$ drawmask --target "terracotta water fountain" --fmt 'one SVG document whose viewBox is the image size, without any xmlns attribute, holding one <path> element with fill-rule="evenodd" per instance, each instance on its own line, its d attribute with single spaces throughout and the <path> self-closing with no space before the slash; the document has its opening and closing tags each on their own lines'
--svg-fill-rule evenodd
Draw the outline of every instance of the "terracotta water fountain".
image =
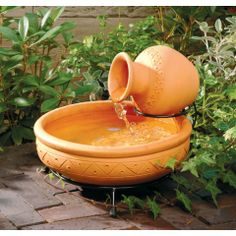
<svg viewBox="0 0 236 236">
<path fill-rule="evenodd" d="M 175 158 L 177 164 L 184 160 L 188 152 L 192 127 L 191 123 L 184 115 L 175 117 L 181 110 L 193 103 L 197 95 L 199 84 L 198 75 L 195 68 L 189 60 L 177 51 L 165 46 L 155 46 L 146 49 L 132 62 L 128 55 L 123 52 L 118 54 L 113 60 L 109 74 L 108 82 L 110 95 L 113 101 L 103 101 L 87 102 L 65 106 L 49 112 L 39 118 L 34 127 L 38 154 L 42 162 L 51 169 L 72 180 L 84 184 L 89 184 L 101 186 L 120 186 L 144 183 L 155 180 L 167 174 L 172 170 L 164 166 L 171 158 Z M 122 102 L 125 117 L 130 125 L 128 129 L 123 120 L 119 119 L 114 108 L 114 102 Z M 147 115 L 164 115 L 171 118 L 152 118 Z M 131 96 L 131 101 L 123 101 Z M 138 115 L 135 111 L 139 111 L 142 115 Z"/>
</svg>

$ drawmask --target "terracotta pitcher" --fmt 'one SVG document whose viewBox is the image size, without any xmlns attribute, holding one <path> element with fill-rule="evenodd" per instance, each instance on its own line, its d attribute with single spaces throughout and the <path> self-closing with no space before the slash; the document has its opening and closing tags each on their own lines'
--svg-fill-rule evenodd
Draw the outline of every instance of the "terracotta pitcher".
<svg viewBox="0 0 236 236">
<path fill-rule="evenodd" d="M 112 62 L 108 77 L 108 88 L 110 96 L 114 102 L 119 102 L 132 95 L 136 104 L 141 111 L 145 113 L 162 115 L 173 114 L 177 113 L 187 106 L 192 104 L 196 98 L 199 87 L 199 79 L 197 71 L 192 63 L 183 55 L 170 47 L 160 45 L 158 46 L 153 46 L 146 49 L 138 55 L 134 62 L 132 61 L 127 53 L 123 52 L 116 55 Z"/>
</svg>

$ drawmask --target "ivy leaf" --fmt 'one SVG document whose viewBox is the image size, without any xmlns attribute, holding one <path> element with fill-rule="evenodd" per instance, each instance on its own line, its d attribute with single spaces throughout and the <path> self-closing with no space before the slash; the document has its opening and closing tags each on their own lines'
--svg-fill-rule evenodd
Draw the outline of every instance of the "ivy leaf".
<svg viewBox="0 0 236 236">
<path fill-rule="evenodd" d="M 19 21 L 18 26 L 18 30 L 22 39 L 23 39 L 23 41 L 25 40 L 28 32 L 29 26 L 29 21 L 27 17 L 25 16 L 23 16 Z"/>
<path fill-rule="evenodd" d="M 174 181 L 183 186 L 187 189 L 191 189 L 191 185 L 190 181 L 186 178 L 180 175 L 172 174 L 171 177 Z"/>
<path fill-rule="evenodd" d="M 210 192 L 215 205 L 218 206 L 217 201 L 216 199 L 217 195 L 221 193 L 221 190 L 217 187 L 216 182 L 216 180 L 211 180 L 206 184 L 205 189 Z"/>
<path fill-rule="evenodd" d="M 212 154 L 208 152 L 203 152 L 205 153 L 202 153 L 201 157 L 201 161 L 208 165 L 214 165 L 216 163 L 215 159 L 215 155 L 212 156 Z"/>
<path fill-rule="evenodd" d="M 181 172 L 187 171 L 191 171 L 189 172 L 195 176 L 195 177 L 199 177 L 197 169 L 196 164 L 193 159 L 190 159 L 190 160 L 183 162 L 183 169 L 182 167 Z"/>
<path fill-rule="evenodd" d="M 46 112 L 56 108 L 59 104 L 60 101 L 59 98 L 55 97 L 57 98 L 52 98 L 44 101 L 41 105 L 41 112 Z"/>
<path fill-rule="evenodd" d="M 129 197 L 131 196 L 128 197 L 124 195 L 122 195 L 123 198 L 122 203 L 126 204 L 128 207 L 130 214 L 133 214 L 133 210 L 135 206 L 135 204 L 133 200 L 131 200 L 133 199 Z"/>
<path fill-rule="evenodd" d="M 176 162 L 177 161 L 176 158 L 172 157 L 174 158 L 170 158 L 167 162 L 166 161 L 165 168 L 171 168 L 169 169 L 174 170 Z"/>
<path fill-rule="evenodd" d="M 160 213 L 160 208 L 159 204 L 157 204 L 156 200 L 155 202 L 155 197 L 152 199 L 151 200 L 148 196 L 147 199 L 147 205 L 153 215 L 154 220 L 157 218 Z"/>
<path fill-rule="evenodd" d="M 188 196 L 184 193 L 180 191 L 177 189 L 176 190 L 176 194 L 177 194 L 176 196 L 178 200 L 182 202 L 185 208 L 190 212 L 192 211 L 191 206 L 191 201 Z"/>
<path fill-rule="evenodd" d="M 226 171 L 228 172 L 224 175 L 223 180 L 224 183 L 228 183 L 228 184 L 236 189 L 236 176 L 234 172 L 230 170 L 228 171 Z"/>
</svg>

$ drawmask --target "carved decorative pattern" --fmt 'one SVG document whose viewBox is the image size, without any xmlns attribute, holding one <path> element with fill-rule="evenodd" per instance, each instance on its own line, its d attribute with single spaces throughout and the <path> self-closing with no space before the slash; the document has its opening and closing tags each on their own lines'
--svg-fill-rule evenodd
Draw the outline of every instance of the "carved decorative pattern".
<svg viewBox="0 0 236 236">
<path fill-rule="evenodd" d="M 165 163 L 175 155 L 178 161 L 185 159 L 189 145 L 189 139 L 186 142 L 172 149 L 168 150 L 168 152 L 158 153 L 149 155 L 140 161 L 138 161 L 138 157 L 133 157 L 131 161 L 124 162 L 122 158 L 112 158 L 107 160 L 107 162 L 103 162 L 97 157 L 95 162 L 95 158 L 88 158 L 77 156 L 72 155 L 71 157 L 66 154 L 62 152 L 56 151 L 37 142 L 37 148 L 38 154 L 42 162 L 47 166 L 59 172 L 68 177 L 73 176 L 74 180 L 80 181 L 81 179 L 86 180 L 86 178 L 90 178 L 89 182 L 91 182 L 91 178 L 93 178 L 93 183 L 97 183 L 98 178 L 104 178 L 109 180 L 109 184 L 114 183 L 120 180 L 125 181 L 127 177 L 134 182 L 149 176 L 153 176 L 157 178 L 164 173 L 167 173 L 171 170 L 163 168 L 157 164 L 160 160 L 163 166 L 163 162 Z"/>
<path fill-rule="evenodd" d="M 154 107 L 156 103 L 157 96 L 163 91 L 164 85 L 164 73 L 162 69 L 163 60 L 158 50 L 159 49 L 155 47 L 152 47 L 145 49 L 140 55 L 141 58 L 145 58 L 145 64 L 146 64 L 151 68 L 154 70 L 156 75 L 154 80 L 152 82 L 151 94 L 148 98 L 146 102 L 142 105 L 142 110 L 144 111 L 151 107 Z"/>
</svg>

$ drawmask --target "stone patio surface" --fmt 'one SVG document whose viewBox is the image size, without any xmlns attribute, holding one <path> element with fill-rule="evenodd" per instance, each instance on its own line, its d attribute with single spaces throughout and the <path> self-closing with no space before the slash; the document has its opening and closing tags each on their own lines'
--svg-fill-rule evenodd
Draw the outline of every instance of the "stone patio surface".
<svg viewBox="0 0 236 236">
<path fill-rule="evenodd" d="M 57 177 L 51 180 L 47 174 L 38 171 L 44 167 L 37 156 L 35 149 L 35 144 L 25 144 L 17 147 L 9 147 L 5 152 L 0 154 L 0 230 L 17 229 L 23 230 L 40 229 L 64 229 L 91 229 L 129 230 L 188 229 L 236 229 L 236 193 L 226 191 L 218 197 L 219 206 L 217 209 L 209 199 L 209 194 L 201 190 L 197 190 L 192 196 L 192 202 L 193 210 L 192 214 L 185 211 L 175 198 L 175 184 L 169 177 L 155 184 L 155 189 L 162 194 L 161 205 L 161 214 L 155 221 L 150 214 L 141 210 L 137 210 L 131 215 L 126 207 L 118 202 L 118 215 L 116 219 L 109 216 L 109 204 L 106 203 L 107 193 L 94 190 L 81 191 L 80 187 L 70 184 L 61 182 Z M 143 195 L 154 190 L 149 185 L 143 190 Z M 119 199 L 122 193 L 117 195 Z"/>
</svg>

